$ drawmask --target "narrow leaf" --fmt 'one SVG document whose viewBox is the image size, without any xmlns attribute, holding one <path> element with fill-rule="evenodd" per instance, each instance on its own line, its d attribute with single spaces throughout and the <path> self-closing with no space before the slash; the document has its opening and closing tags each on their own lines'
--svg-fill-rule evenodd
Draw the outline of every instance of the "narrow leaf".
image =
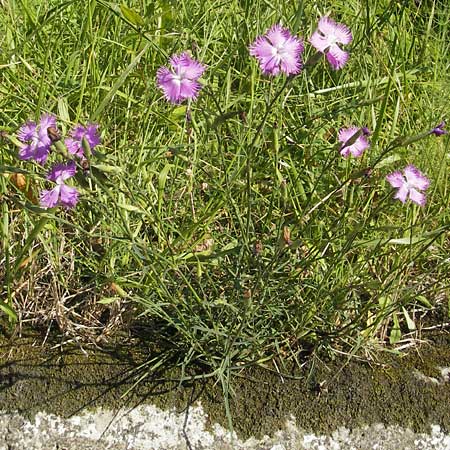
<svg viewBox="0 0 450 450">
<path fill-rule="evenodd" d="M 134 25 L 139 26 L 137 27 L 142 27 L 145 25 L 144 21 L 140 15 L 135 11 L 124 4 L 123 3 L 120 5 L 120 9 L 122 14 L 125 18 L 127 20 Z"/>
<path fill-rule="evenodd" d="M 393 345 L 399 342 L 401 338 L 401 332 L 400 327 L 397 316 L 395 313 L 393 316 L 393 321 L 394 323 L 390 333 L 390 344 Z"/>
<path fill-rule="evenodd" d="M 411 318 L 407 310 L 403 307 L 402 308 L 403 314 L 405 318 L 407 325 L 408 329 L 411 331 L 412 331 L 416 330 L 416 326 L 414 321 Z"/>
<path fill-rule="evenodd" d="M 134 70 L 135 67 L 139 62 L 141 58 L 147 51 L 151 44 L 152 43 L 147 43 L 141 51 L 136 56 L 119 77 L 111 88 L 106 95 L 91 117 L 92 121 L 96 120 L 110 102 L 112 98 L 125 81 L 130 73 Z"/>
<path fill-rule="evenodd" d="M 0 300 L 0 310 L 1 310 L 7 314 L 10 319 L 14 322 L 18 321 L 17 320 L 17 315 L 15 311 L 6 303 Z"/>
</svg>

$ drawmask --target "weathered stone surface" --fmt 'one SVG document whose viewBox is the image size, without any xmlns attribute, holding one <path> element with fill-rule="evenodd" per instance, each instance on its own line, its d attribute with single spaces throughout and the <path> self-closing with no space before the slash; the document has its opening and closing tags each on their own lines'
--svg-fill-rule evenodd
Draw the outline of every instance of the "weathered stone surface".
<svg viewBox="0 0 450 450">
<path fill-rule="evenodd" d="M 28 338 L 5 342 L 0 347 L 0 410 L 0 450 L 36 449 L 172 449 L 188 449 L 186 435 L 191 443 L 191 448 L 229 450 L 234 448 L 283 450 L 312 449 L 407 449 L 450 449 L 448 433 L 450 429 L 450 387 L 449 383 L 450 339 L 448 334 L 440 333 L 432 345 L 425 345 L 403 357 L 392 356 L 371 364 L 355 361 L 312 361 L 302 372 L 294 371 L 280 375 L 275 370 L 248 369 L 233 378 L 230 408 L 236 437 L 231 443 L 220 383 L 213 377 L 180 382 L 180 372 L 172 367 L 151 371 L 146 363 L 150 356 L 141 348 L 122 347 L 114 352 L 72 349 L 53 349 L 49 346 L 42 347 L 36 338 Z M 86 410 L 97 410 L 96 416 L 85 416 Z M 200 399 L 203 409 L 195 406 Z"/>
<path fill-rule="evenodd" d="M 408 429 L 395 426 L 387 427 L 377 424 L 351 430 L 341 427 L 328 436 L 305 433 L 297 428 L 293 419 L 286 422 L 277 432 L 259 439 L 251 438 L 244 440 L 229 433 L 219 425 L 209 426 L 206 414 L 200 406 L 195 406 L 191 409 L 187 421 L 184 413 L 179 414 L 174 411 L 163 411 L 151 405 L 140 405 L 132 411 L 122 409 L 116 412 L 101 410 L 82 414 L 66 419 L 51 414 L 39 413 L 31 421 L 15 414 L 0 414 L 0 450 L 189 450 L 376 450 L 448 450 L 450 446 L 450 436 L 446 435 L 435 425 L 429 434 L 417 434 Z"/>
</svg>

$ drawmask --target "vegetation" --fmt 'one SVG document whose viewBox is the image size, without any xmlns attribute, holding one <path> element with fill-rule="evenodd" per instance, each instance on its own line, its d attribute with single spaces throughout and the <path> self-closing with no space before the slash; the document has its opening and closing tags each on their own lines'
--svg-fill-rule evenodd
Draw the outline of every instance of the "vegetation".
<svg viewBox="0 0 450 450">
<path fill-rule="evenodd" d="M 340 2 L 235 0 L 131 1 L 127 5 L 101 0 L 63 1 L 8 0 L 2 3 L 0 18 L 0 114 L 2 130 L 0 158 L 2 225 L 0 278 L 2 287 L 0 309 L 12 328 L 30 322 L 76 340 L 87 339 L 98 343 L 137 323 L 153 335 L 155 347 L 147 366 L 149 371 L 169 363 L 188 369 L 201 366 L 203 376 L 217 377 L 226 391 L 232 372 L 254 364 L 282 369 L 289 363 L 302 364 L 304 354 L 368 353 L 386 344 L 398 348 L 417 338 L 428 311 L 438 309 L 448 315 L 449 265 L 449 138 L 429 133 L 449 114 L 449 9 L 444 1 L 377 0 Z M 19 160 L 17 131 L 28 120 L 39 120 L 43 113 L 54 114 L 63 139 L 76 124 L 98 123 L 102 141 L 87 164 L 77 159 L 78 173 L 71 183 L 81 192 L 76 208 L 45 208 L 39 204 L 39 191 L 48 187 L 47 166 Z M 311 61 L 317 51 L 307 42 L 325 13 L 352 30 L 349 62 L 336 71 L 322 57 L 295 76 L 264 76 L 248 47 L 273 24 L 280 23 L 304 39 L 303 61 Z M 156 83 L 156 73 L 172 55 L 186 52 L 206 66 L 197 100 L 174 105 L 166 100 Z M 398 201 L 385 176 L 412 163 L 430 180 L 425 207 Z M 360 158 L 342 158 L 337 130 L 351 126 L 368 127 L 370 146 Z M 54 150 L 51 161 L 63 161 L 61 154 Z"/>
</svg>

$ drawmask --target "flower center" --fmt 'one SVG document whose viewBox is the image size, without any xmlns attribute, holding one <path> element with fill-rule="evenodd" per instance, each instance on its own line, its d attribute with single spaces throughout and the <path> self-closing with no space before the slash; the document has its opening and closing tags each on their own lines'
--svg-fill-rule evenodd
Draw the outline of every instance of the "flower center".
<svg viewBox="0 0 450 450">
<path fill-rule="evenodd" d="M 39 136 L 37 131 L 35 131 L 31 140 L 31 145 L 35 147 L 37 147 L 40 141 Z"/>
<path fill-rule="evenodd" d="M 327 39 L 329 46 L 335 45 L 337 42 L 337 38 L 335 34 L 332 33 L 327 36 Z"/>
<path fill-rule="evenodd" d="M 286 50 L 281 42 L 277 44 L 272 46 L 272 56 L 277 59 L 278 63 L 286 54 Z"/>
<path fill-rule="evenodd" d="M 416 189 L 416 185 L 415 187 L 414 183 L 410 182 L 411 181 L 406 181 L 405 186 L 408 191 L 413 190 L 411 189 Z"/>
<path fill-rule="evenodd" d="M 172 80 L 177 84 L 180 85 L 183 78 L 182 74 L 180 73 L 176 74 L 173 74 Z"/>
<path fill-rule="evenodd" d="M 184 79 L 186 78 L 186 73 L 185 66 L 184 68 L 181 64 L 176 66 L 173 69 L 173 80 L 179 83 Z"/>
</svg>

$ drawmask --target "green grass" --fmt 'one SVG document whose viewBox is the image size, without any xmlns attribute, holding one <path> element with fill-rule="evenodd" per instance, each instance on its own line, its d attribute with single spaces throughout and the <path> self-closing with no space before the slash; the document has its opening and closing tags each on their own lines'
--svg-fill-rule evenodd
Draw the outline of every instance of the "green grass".
<svg viewBox="0 0 450 450">
<path fill-rule="evenodd" d="M 0 118 L 4 132 L 0 155 L 0 195 L 2 199 L 2 309 L 5 314 L 71 335 L 97 337 L 131 314 L 155 334 L 155 350 L 147 370 L 169 362 L 184 368 L 201 367 L 204 375 L 218 377 L 227 392 L 230 374 L 249 365 L 301 364 L 305 354 L 369 353 L 386 345 L 394 348 L 416 338 L 428 310 L 439 309 L 448 316 L 449 265 L 449 138 L 430 136 L 405 146 L 396 138 L 411 137 L 431 129 L 449 113 L 449 11 L 444 0 L 415 2 L 382 0 L 335 2 L 272 2 L 237 0 L 130 2 L 128 8 L 109 2 L 6 0 L 0 15 Z M 104 142 L 82 189 L 82 199 L 73 211 L 43 210 L 30 201 L 45 184 L 45 169 L 18 159 L 14 136 L 21 124 L 45 112 L 56 113 L 63 135 L 77 122 L 99 121 Z M 327 12 L 352 28 L 351 58 L 345 68 L 334 73 L 323 60 L 293 80 L 264 78 L 247 48 L 256 36 L 280 20 L 307 40 L 316 27 L 319 16 Z M 189 106 L 191 119 L 186 117 L 187 105 L 175 107 L 165 102 L 155 84 L 155 73 L 171 54 L 186 50 L 208 65 L 200 98 Z M 432 181 L 425 209 L 396 201 L 384 176 L 409 164 L 417 165 Z M 361 159 L 342 160 L 336 146 L 337 129 L 353 124 L 371 128 L 371 147 Z M 19 190 L 9 175 L 18 171 L 24 175 L 29 190 Z M 307 43 L 304 59 L 314 53 Z M 111 320 L 101 319 L 106 310 Z"/>
</svg>

